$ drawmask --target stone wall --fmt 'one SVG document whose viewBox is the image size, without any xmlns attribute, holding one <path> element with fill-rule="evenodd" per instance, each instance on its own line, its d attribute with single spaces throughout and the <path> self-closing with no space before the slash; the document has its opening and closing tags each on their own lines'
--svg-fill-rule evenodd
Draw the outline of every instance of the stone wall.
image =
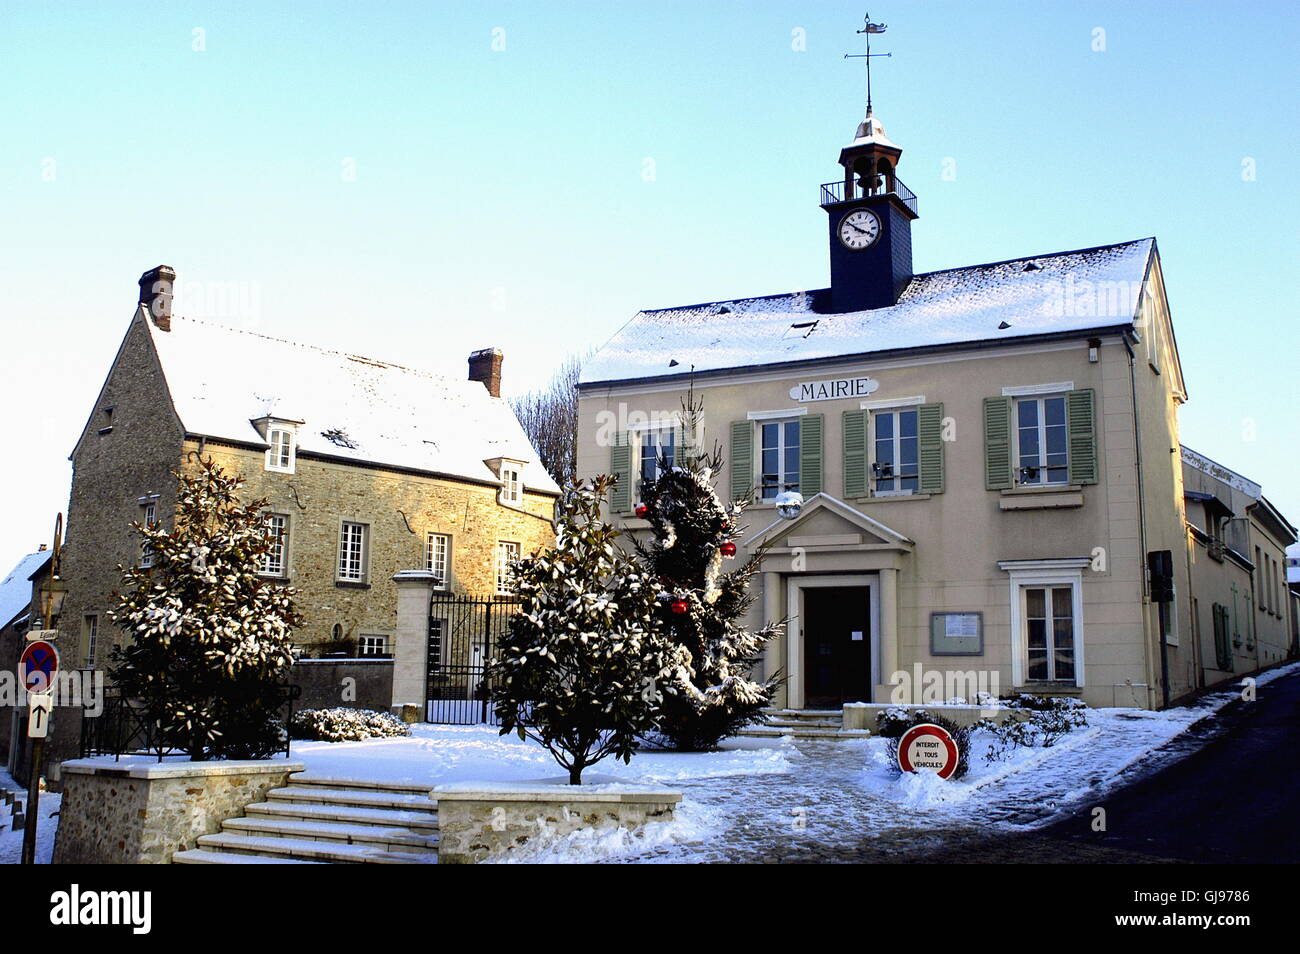
<svg viewBox="0 0 1300 954">
<path fill-rule="evenodd" d="M 194 848 L 200 835 L 218 832 L 224 819 L 241 815 L 246 805 L 263 799 L 266 791 L 285 785 L 290 773 L 303 771 L 305 765 L 284 760 L 191 762 L 149 762 L 95 758 L 63 762 L 64 792 L 53 858 L 55 864 L 116 864 L 169 863 L 174 852 Z"/>
<path fill-rule="evenodd" d="M 289 673 L 289 682 L 302 688 L 302 696 L 295 704 L 295 710 L 337 707 L 388 711 L 393 699 L 393 659 L 323 659 L 319 660 L 300 660 Z"/>
<path fill-rule="evenodd" d="M 439 815 L 439 864 L 470 864 L 511 854 L 544 832 L 548 835 L 563 835 L 579 829 L 636 829 L 650 822 L 671 821 L 682 794 L 666 790 L 592 791 L 581 787 L 543 786 L 471 791 L 457 787 L 434 789 Z"/>
</svg>

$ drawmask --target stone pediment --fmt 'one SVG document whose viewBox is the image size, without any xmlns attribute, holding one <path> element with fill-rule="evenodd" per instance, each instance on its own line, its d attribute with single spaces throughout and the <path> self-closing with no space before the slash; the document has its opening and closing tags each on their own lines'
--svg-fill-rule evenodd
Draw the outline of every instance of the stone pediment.
<svg viewBox="0 0 1300 954">
<path fill-rule="evenodd" d="M 823 493 L 815 495 L 806 502 L 800 515 L 792 520 L 777 517 L 771 524 L 745 541 L 748 548 L 760 547 L 776 552 L 796 548 L 812 551 L 819 550 L 886 549 L 910 552 L 915 544 L 909 538 L 832 496 Z"/>
</svg>

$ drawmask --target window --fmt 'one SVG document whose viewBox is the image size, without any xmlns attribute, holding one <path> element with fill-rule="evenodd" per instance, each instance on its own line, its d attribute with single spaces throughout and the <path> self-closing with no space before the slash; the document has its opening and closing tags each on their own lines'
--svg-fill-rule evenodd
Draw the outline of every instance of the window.
<svg viewBox="0 0 1300 954">
<path fill-rule="evenodd" d="M 382 656 L 387 655 L 387 637 L 383 635 L 363 635 L 359 636 L 358 652 L 359 656 Z"/>
<path fill-rule="evenodd" d="M 338 580 L 345 582 L 364 582 L 365 576 L 366 542 L 368 528 L 365 524 L 345 521 L 341 526 L 339 547 Z"/>
<path fill-rule="evenodd" d="M 761 455 L 760 459 L 761 471 L 760 477 L 761 497 L 765 500 L 772 500 L 785 491 L 798 491 L 800 486 L 800 421 L 796 419 L 780 421 L 760 421 Z"/>
<path fill-rule="evenodd" d="M 294 473 L 296 453 L 293 430 L 273 427 L 268 430 L 267 438 L 269 446 L 267 450 L 265 466 L 266 470 L 287 473 Z"/>
<path fill-rule="evenodd" d="M 503 463 L 501 467 L 501 490 L 499 500 L 504 503 L 518 504 L 522 499 L 522 487 L 519 466 L 511 464 Z"/>
<path fill-rule="evenodd" d="M 517 542 L 499 541 L 497 545 L 496 556 L 496 592 L 503 595 L 513 593 L 512 571 L 511 566 L 512 562 L 518 560 L 520 555 L 520 546 Z"/>
<path fill-rule="evenodd" d="M 1075 681 L 1075 629 L 1072 586 L 1027 586 L 1022 589 L 1027 659 L 1027 677 L 1029 681 Z"/>
<path fill-rule="evenodd" d="M 91 614 L 85 616 L 84 621 L 85 647 L 84 664 L 83 668 L 94 668 L 97 649 L 98 627 L 98 615 Z"/>
<path fill-rule="evenodd" d="M 139 565 L 142 569 L 152 567 L 154 563 L 154 554 L 148 540 L 142 541 Z M 145 527 L 152 527 L 156 525 L 156 503 L 150 502 L 143 505 L 143 510 L 141 522 Z"/>
<path fill-rule="evenodd" d="M 1044 397 L 1022 397 L 1015 400 L 1016 418 L 1016 483 L 1022 485 L 1055 485 L 1068 483 L 1068 445 L 1065 395 Z"/>
<path fill-rule="evenodd" d="M 676 448 L 676 433 L 674 428 L 659 428 L 642 431 L 639 446 L 639 479 L 638 490 L 646 484 L 654 482 L 662 473 L 661 465 L 665 460 L 670 464 L 675 460 Z"/>
<path fill-rule="evenodd" d="M 426 569 L 437 577 L 437 587 L 445 589 L 449 584 L 449 566 L 450 536 L 430 532 L 427 536 L 426 549 Z"/>
<path fill-rule="evenodd" d="M 916 493 L 919 487 L 918 438 L 918 411 L 914 408 L 872 412 L 873 435 L 872 490 L 876 495 Z"/>
<path fill-rule="evenodd" d="M 288 516 L 283 514 L 267 514 L 265 518 L 265 533 L 271 545 L 262 558 L 261 574 L 268 576 L 281 577 L 286 576 L 286 563 L 288 532 Z"/>
</svg>

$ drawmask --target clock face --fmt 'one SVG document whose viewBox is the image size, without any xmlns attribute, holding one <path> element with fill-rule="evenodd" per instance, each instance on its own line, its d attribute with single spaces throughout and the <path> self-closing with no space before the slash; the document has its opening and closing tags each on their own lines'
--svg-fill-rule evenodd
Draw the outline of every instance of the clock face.
<svg viewBox="0 0 1300 954">
<path fill-rule="evenodd" d="M 848 213 L 841 221 L 839 228 L 839 237 L 843 245 L 851 250 L 862 250 L 872 245 L 880 235 L 880 220 L 871 210 L 859 209 Z"/>
</svg>

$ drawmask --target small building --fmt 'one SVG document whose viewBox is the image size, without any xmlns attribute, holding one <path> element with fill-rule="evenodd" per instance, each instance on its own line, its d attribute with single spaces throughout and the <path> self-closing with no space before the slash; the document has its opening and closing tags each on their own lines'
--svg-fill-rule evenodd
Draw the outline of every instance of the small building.
<svg viewBox="0 0 1300 954">
<path fill-rule="evenodd" d="M 172 315 L 171 292 L 176 273 L 162 265 L 141 276 L 139 303 L 72 455 L 73 477 L 62 572 L 69 585 L 61 626 L 65 657 L 84 667 L 104 667 L 122 634 L 107 618 L 112 593 L 120 584 L 119 565 L 149 565 L 131 522 L 171 523 L 176 505 L 175 471 L 194 467 L 200 455 L 245 478 L 244 498 L 267 500 L 266 527 L 274 543 L 260 570 L 267 580 L 293 586 L 304 623 L 294 635 L 303 657 L 391 657 L 406 698 L 423 692 L 427 674 L 444 662 L 436 653 L 448 651 L 424 626 L 419 639 L 397 646 L 397 574 L 416 572 L 443 594 L 469 593 L 490 600 L 509 591 L 508 562 L 551 541 L 554 504 L 559 492 L 500 391 L 503 354 L 492 348 L 470 354 L 467 378 L 457 378 Z"/>
<path fill-rule="evenodd" d="M 1190 633 L 1201 658 L 1202 685 L 1209 686 L 1277 663 L 1297 653 L 1293 600 L 1286 581 L 1286 552 L 1297 540 L 1296 530 L 1262 493 L 1261 485 L 1185 446 L 1181 448 L 1189 541 L 1188 551 L 1192 629 Z"/>
</svg>

